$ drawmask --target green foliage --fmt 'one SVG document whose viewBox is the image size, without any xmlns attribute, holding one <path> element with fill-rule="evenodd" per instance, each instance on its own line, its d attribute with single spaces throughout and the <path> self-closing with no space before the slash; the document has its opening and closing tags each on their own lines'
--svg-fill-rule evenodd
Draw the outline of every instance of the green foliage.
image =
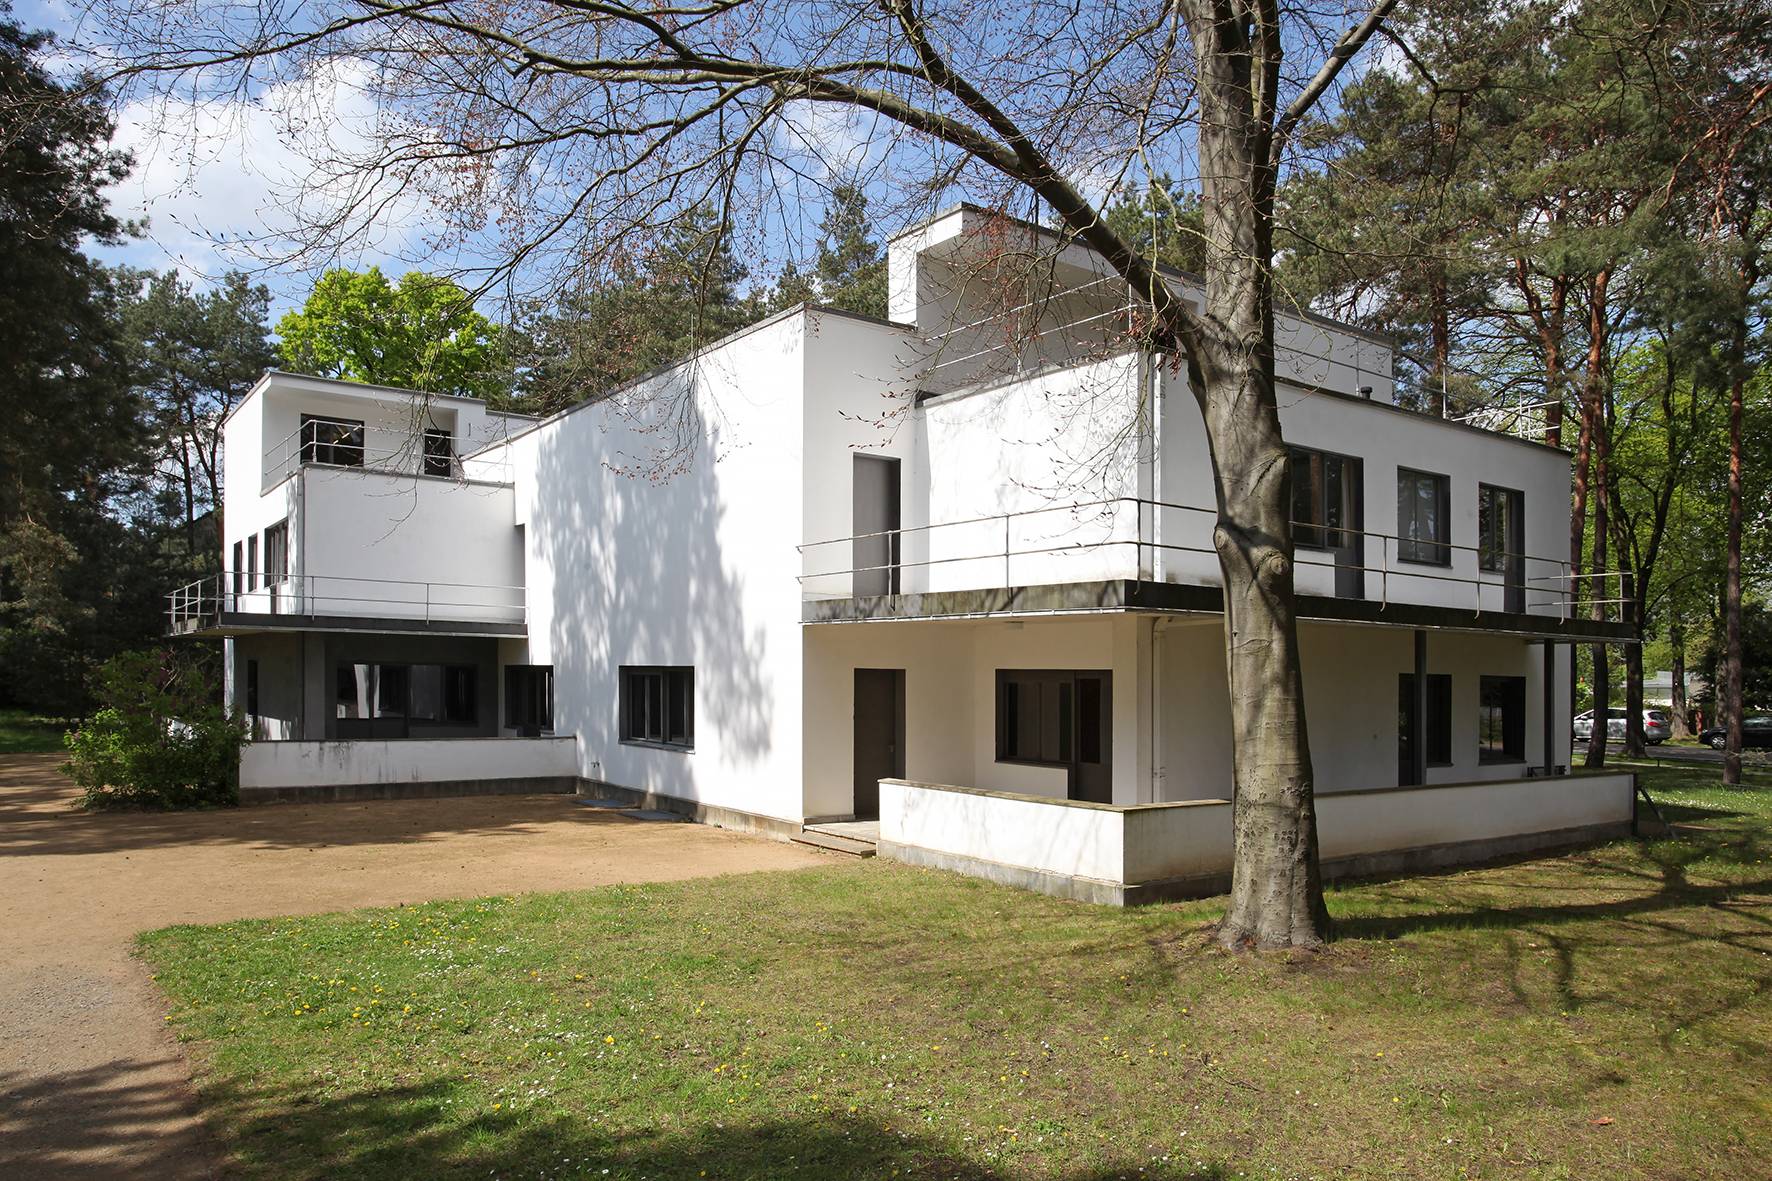
<svg viewBox="0 0 1772 1181">
<path fill-rule="evenodd" d="M 868 203 L 865 193 L 855 185 L 841 185 L 834 188 L 820 225 L 819 250 L 813 269 L 805 273 L 790 267 L 780 280 L 770 300 L 769 310 L 774 311 L 808 301 L 882 319 L 888 317 L 888 281 L 886 253 L 880 241 L 872 235 L 867 213 Z"/>
<path fill-rule="evenodd" d="M 277 324 L 282 365 L 295 372 L 421 390 L 429 393 L 477 397 L 501 405 L 510 393 L 511 377 L 504 332 L 476 309 L 468 293 L 449 279 L 412 270 L 393 283 L 375 266 L 363 273 L 337 268 L 324 274 L 300 310 L 287 313 Z"/>
<path fill-rule="evenodd" d="M 1160 263 L 1198 275 L 1205 270 L 1204 214 L 1200 197 L 1169 177 L 1161 176 L 1150 181 L 1143 190 L 1135 194 L 1124 194 L 1105 210 L 1104 219 L 1116 233 L 1147 256 Z"/>
<path fill-rule="evenodd" d="M 237 803 L 239 753 L 246 739 L 244 722 L 225 713 L 211 668 L 206 663 L 164 649 L 121 654 L 106 663 L 99 675 L 101 708 L 66 739 L 70 757 L 63 770 L 83 789 L 85 807 L 189 808 Z"/>
<path fill-rule="evenodd" d="M 757 299 L 739 295 L 739 285 L 747 275 L 712 213 L 700 209 L 660 231 L 659 240 L 648 249 L 621 256 L 607 279 L 566 295 L 555 306 L 535 311 L 525 322 L 522 364 L 529 407 L 546 412 L 602 395 L 646 373 L 678 362 L 698 349 L 756 320 L 767 311 Z"/>
<path fill-rule="evenodd" d="M 1742 701 L 1746 710 L 1772 709 L 1772 608 L 1757 602 L 1743 602 L 1741 625 Z M 1707 684 L 1712 687 L 1706 698 L 1714 701 L 1717 686 L 1721 685 L 1722 633 L 1720 629 L 1712 633 L 1702 652 L 1700 667 Z"/>
</svg>

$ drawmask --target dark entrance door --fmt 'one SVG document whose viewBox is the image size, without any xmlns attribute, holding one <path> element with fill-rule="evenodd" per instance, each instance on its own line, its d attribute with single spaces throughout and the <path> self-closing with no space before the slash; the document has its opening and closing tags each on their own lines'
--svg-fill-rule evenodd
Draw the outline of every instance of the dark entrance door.
<svg viewBox="0 0 1772 1181">
<path fill-rule="evenodd" d="M 1070 796 L 1074 799 L 1100 803 L 1112 803 L 1112 782 L 1111 673 L 1078 673 L 1075 680 L 1077 703 L 1076 759 L 1072 767 Z"/>
<path fill-rule="evenodd" d="M 873 819 L 879 816 L 878 781 L 882 778 L 901 778 L 904 773 L 905 692 L 903 669 L 858 669 L 854 669 L 854 766 L 853 813 L 859 819 Z"/>
<path fill-rule="evenodd" d="M 858 597 L 897 594 L 899 590 L 900 471 L 898 459 L 873 455 L 853 456 L 852 483 L 852 544 L 853 594 Z"/>
</svg>

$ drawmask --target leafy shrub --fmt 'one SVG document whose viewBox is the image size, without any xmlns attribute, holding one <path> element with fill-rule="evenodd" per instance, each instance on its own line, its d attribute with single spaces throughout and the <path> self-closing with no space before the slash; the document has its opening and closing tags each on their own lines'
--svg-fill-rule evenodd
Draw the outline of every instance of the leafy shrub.
<svg viewBox="0 0 1772 1181">
<path fill-rule="evenodd" d="M 99 708 L 83 726 L 66 736 L 70 757 L 63 770 L 83 789 L 85 807 L 190 808 L 238 803 L 238 758 L 246 737 L 243 720 L 229 716 L 221 705 L 221 691 L 203 665 L 166 649 L 121 654 L 104 665 L 97 676 Z"/>
</svg>

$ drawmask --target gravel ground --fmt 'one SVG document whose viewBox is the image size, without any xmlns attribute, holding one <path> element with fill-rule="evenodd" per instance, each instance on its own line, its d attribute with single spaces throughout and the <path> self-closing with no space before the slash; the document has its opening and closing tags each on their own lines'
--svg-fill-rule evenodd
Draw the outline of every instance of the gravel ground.
<svg viewBox="0 0 1772 1181">
<path fill-rule="evenodd" d="M 693 824 L 644 822 L 549 795 L 263 807 L 202 813 L 90 815 L 73 810 L 74 789 L 57 771 L 58 755 L 0 756 L 0 1178 L 151 1178 L 168 1181 L 227 1176 L 225 1156 L 197 1118 L 186 1060 L 164 1029 L 163 999 L 130 949 L 136 933 L 168 925 L 337 910 L 440 898 L 561 890 L 823 864 L 829 856 L 798 846 Z"/>
</svg>

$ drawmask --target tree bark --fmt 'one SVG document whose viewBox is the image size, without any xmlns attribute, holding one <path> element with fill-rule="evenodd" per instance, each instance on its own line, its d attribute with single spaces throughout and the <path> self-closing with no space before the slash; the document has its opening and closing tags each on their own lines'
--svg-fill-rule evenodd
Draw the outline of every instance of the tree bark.
<svg viewBox="0 0 1772 1181">
<path fill-rule="evenodd" d="M 1718 702 L 1723 710 L 1726 735 L 1723 782 L 1729 786 L 1741 783 L 1742 718 L 1741 585 L 1742 484 L 1742 426 L 1745 383 L 1739 372 L 1731 385 L 1729 423 L 1729 462 L 1724 593 L 1723 597 L 1725 639 L 1723 658 L 1723 685 L 1719 687 Z"/>
<path fill-rule="evenodd" d="M 1646 752 L 1646 743 L 1643 725 L 1644 691 L 1644 668 L 1641 644 L 1625 644 L 1624 649 L 1625 681 L 1625 707 L 1627 718 L 1624 753 L 1627 757 L 1642 758 Z M 1646 612 L 1637 578 L 1627 573 L 1624 577 L 1626 606 L 1638 635 L 1642 634 L 1645 622 Z"/>
</svg>

